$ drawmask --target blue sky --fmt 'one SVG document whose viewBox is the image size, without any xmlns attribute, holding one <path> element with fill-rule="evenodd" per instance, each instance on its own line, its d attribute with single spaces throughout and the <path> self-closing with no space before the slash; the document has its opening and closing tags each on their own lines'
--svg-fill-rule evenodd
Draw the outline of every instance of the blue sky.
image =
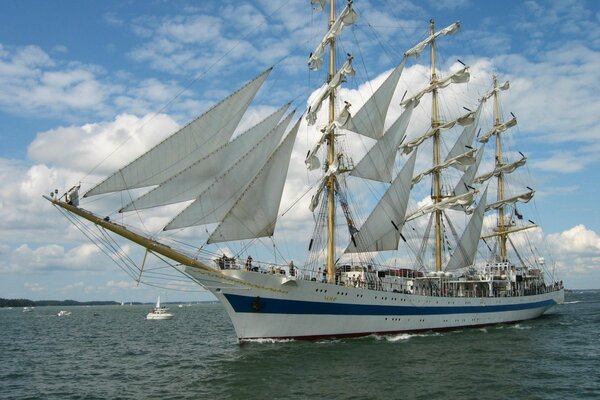
<svg viewBox="0 0 600 400">
<path fill-rule="evenodd" d="M 308 95 L 322 83 L 322 74 L 307 71 L 305 60 L 323 34 L 324 15 L 312 10 L 308 1 L 76 1 L 44 2 L 25 0 L 0 2 L 0 266 L 0 297 L 43 299 L 103 299 L 152 301 L 162 290 L 136 286 L 132 280 L 86 242 L 41 196 L 56 187 L 64 190 L 81 180 L 90 183 L 124 163 L 130 156 L 114 157 L 93 170 L 95 163 L 135 132 L 146 146 L 203 111 L 272 64 L 276 67 L 253 105 L 248 122 L 288 101 L 303 112 Z M 535 207 L 544 230 L 540 234 L 551 249 L 567 287 L 600 288 L 600 223 L 598 175 L 600 143 L 600 4 L 595 1 L 511 1 L 495 2 L 470 0 L 402 1 L 355 1 L 359 22 L 344 32 L 340 50 L 354 53 L 357 76 L 348 86 L 368 81 L 396 65 L 401 54 L 425 36 L 429 19 L 434 17 L 440 28 L 460 19 L 463 29 L 442 44 L 439 68 L 450 69 L 457 57 L 473 67 L 473 77 L 495 72 L 512 84 L 506 110 L 519 116 L 519 149 L 529 156 L 528 171 L 538 191 Z M 202 297 L 203 293 L 169 292 L 172 300 L 190 300 Z M 300 250 L 291 249 L 292 257 L 301 259 Z"/>
</svg>

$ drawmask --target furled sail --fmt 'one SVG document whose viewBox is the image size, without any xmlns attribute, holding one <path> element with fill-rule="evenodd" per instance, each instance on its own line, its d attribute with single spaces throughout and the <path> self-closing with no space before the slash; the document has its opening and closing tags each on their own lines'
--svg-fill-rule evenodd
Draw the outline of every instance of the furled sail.
<svg viewBox="0 0 600 400">
<path fill-rule="evenodd" d="M 410 56 L 418 57 L 423 50 L 436 38 L 441 35 L 450 35 L 455 33 L 459 30 L 460 26 L 460 22 L 457 21 L 445 28 L 431 35 L 404 53 L 405 57 L 412 57 Z"/>
<path fill-rule="evenodd" d="M 128 189 L 145 187 L 159 184 L 183 170 L 202 157 L 229 141 L 243 115 L 272 68 L 266 71 L 196 119 L 109 177 L 86 193 L 84 197 Z"/>
<path fill-rule="evenodd" d="M 337 158 L 336 158 L 333 163 L 329 165 L 315 193 L 312 197 L 309 206 L 310 211 L 313 212 L 319 204 L 321 195 L 328 181 L 330 176 L 337 174 L 339 167 L 339 162 Z"/>
<path fill-rule="evenodd" d="M 504 132 L 509 128 L 513 127 L 517 124 L 517 120 L 515 116 L 508 121 L 504 123 L 498 125 L 494 127 L 479 138 L 479 142 L 484 143 L 485 143 L 494 135 Z"/>
<path fill-rule="evenodd" d="M 389 106 L 407 59 L 403 59 L 401 63 L 397 66 L 373 94 L 356 113 L 352 116 L 350 129 L 355 132 L 374 139 L 380 139 L 383 134 L 384 124 Z"/>
<path fill-rule="evenodd" d="M 314 170 L 320 167 L 321 163 L 317 155 L 319 149 L 326 141 L 332 129 L 340 128 L 346 130 L 351 123 L 351 117 L 348 109 L 351 104 L 346 103 L 345 107 L 338 115 L 334 121 L 325 128 L 321 130 L 322 135 L 318 141 L 313 146 L 306 156 L 305 163 L 309 170 Z"/>
<path fill-rule="evenodd" d="M 437 210 L 444 210 L 450 208 L 457 205 L 466 206 L 470 205 L 474 201 L 474 197 L 478 190 L 472 190 L 467 192 L 460 195 L 445 198 L 439 202 L 428 205 L 423 207 L 412 214 L 406 218 L 406 222 L 417 218 L 423 215 L 433 212 Z"/>
<path fill-rule="evenodd" d="M 478 149 L 475 158 L 475 162 L 466 169 L 465 173 L 461 177 L 454 189 L 454 195 L 460 195 L 465 193 L 469 191 L 471 186 L 473 183 L 483 155 L 484 151 L 485 145 L 484 145 Z M 458 209 L 463 209 L 459 205 Z"/>
<path fill-rule="evenodd" d="M 177 215 L 164 229 L 168 230 L 217 222 L 221 221 L 234 204 L 239 196 L 263 166 L 279 143 L 293 115 L 292 112 L 273 130 L 252 148 L 248 149 L 233 165 L 211 181 L 210 185 L 197 196 L 194 202 Z"/>
<path fill-rule="evenodd" d="M 505 205 L 513 204 L 517 202 L 526 203 L 530 201 L 533 198 L 535 191 L 531 190 L 530 192 L 525 193 L 490 204 L 486 207 L 486 211 L 492 209 L 497 209 Z"/>
<path fill-rule="evenodd" d="M 289 107 L 288 103 L 245 132 L 194 163 L 176 175 L 162 183 L 157 187 L 138 198 L 124 207 L 119 211 L 124 212 L 171 204 L 194 199 L 213 183 L 219 176 L 242 158 L 249 150 L 255 146 L 276 127 L 278 123 Z M 281 135 L 273 145 L 273 149 L 283 133 L 282 127 Z"/>
<path fill-rule="evenodd" d="M 474 260 L 477 252 L 477 248 L 480 237 L 483 224 L 483 220 L 487 196 L 487 187 L 481 199 L 469 221 L 458 243 L 445 268 L 446 271 L 452 271 L 473 265 Z"/>
<path fill-rule="evenodd" d="M 423 177 L 436 171 L 447 168 L 455 164 L 460 164 L 464 166 L 468 166 L 473 164 L 475 162 L 475 158 L 473 156 L 476 150 L 472 149 L 466 152 L 433 167 L 415 176 L 412 181 L 413 185 L 418 183 Z"/>
<path fill-rule="evenodd" d="M 413 106 L 411 103 L 403 112 L 399 117 L 386 132 L 384 136 L 371 148 L 355 167 L 350 175 L 383 182 L 391 182 L 392 178 L 392 174 L 395 158 L 399 146 L 403 139 L 413 111 Z"/>
<path fill-rule="evenodd" d="M 316 121 L 316 116 L 321 107 L 322 103 L 330 94 L 333 91 L 344 81 L 346 76 L 352 76 L 356 73 L 352 67 L 352 57 L 350 56 L 341 68 L 336 73 L 330 81 L 322 86 L 314 97 L 309 106 L 306 117 L 309 125 L 313 125 Z"/>
<path fill-rule="evenodd" d="M 410 182 L 414 169 L 416 156 L 417 152 L 415 151 L 404 165 L 400 172 L 356 235 L 352 239 L 348 247 L 345 252 L 348 253 L 397 250 L 401 231 L 403 226 L 410 193 Z"/>
<path fill-rule="evenodd" d="M 452 148 L 448 153 L 446 157 L 446 161 L 462 153 L 464 149 L 472 146 L 477 128 L 482 107 L 482 103 L 481 102 L 475 112 L 471 112 L 460 118 L 467 123 L 463 124 L 464 128 L 458 139 Z M 453 165 L 462 170 L 464 170 L 460 164 Z"/>
<path fill-rule="evenodd" d="M 466 130 L 474 124 L 474 112 L 470 112 L 456 119 L 440 124 L 434 129 L 430 129 L 424 134 L 401 146 L 404 154 L 409 154 L 414 148 L 419 146 L 426 140 L 431 137 L 437 132 L 453 128 L 457 123 L 463 126 L 467 126 Z M 414 106 L 419 103 L 413 100 L 412 102 L 407 103 L 407 107 L 411 104 Z M 465 141 L 469 138 L 461 139 L 463 135 L 465 135 L 464 130 L 459 141 Z M 458 152 L 451 157 L 453 157 L 461 153 Z M 463 151 L 465 146 L 464 146 L 459 151 Z"/>
<path fill-rule="evenodd" d="M 308 63 L 309 68 L 312 70 L 317 70 L 321 68 L 323 62 L 322 57 L 325 49 L 327 45 L 331 40 L 336 38 L 342 31 L 344 27 L 352 25 L 358 18 L 357 14 L 352 8 L 352 1 L 349 1 L 345 8 L 343 10 L 338 16 L 315 50 L 311 54 Z"/>
<path fill-rule="evenodd" d="M 469 67 L 465 67 L 446 78 L 441 80 L 437 80 L 433 82 L 428 86 L 420 91 L 416 94 L 400 103 L 403 106 L 413 101 L 418 102 L 425 94 L 430 93 L 437 89 L 444 88 L 448 86 L 452 83 L 467 83 L 470 79 Z"/>
<path fill-rule="evenodd" d="M 476 178 L 474 183 L 482 183 L 491 178 L 495 176 L 497 177 L 501 174 L 506 174 L 514 172 L 518 168 L 526 164 L 527 157 L 523 155 L 521 159 L 509 164 L 502 165 L 487 173 Z"/>
<path fill-rule="evenodd" d="M 500 86 L 494 88 L 489 92 L 484 95 L 481 100 L 482 101 L 484 101 L 490 98 L 496 93 L 500 91 L 504 91 L 508 89 L 509 89 L 510 86 L 509 81 L 505 81 L 505 83 Z"/>
<path fill-rule="evenodd" d="M 208 239 L 208 243 L 248 239 L 271 236 L 274 231 L 292 151 L 301 120 L 299 119 L 288 135 L 274 152 L 260 171 L 251 181 L 224 218 L 220 224 Z"/>
</svg>

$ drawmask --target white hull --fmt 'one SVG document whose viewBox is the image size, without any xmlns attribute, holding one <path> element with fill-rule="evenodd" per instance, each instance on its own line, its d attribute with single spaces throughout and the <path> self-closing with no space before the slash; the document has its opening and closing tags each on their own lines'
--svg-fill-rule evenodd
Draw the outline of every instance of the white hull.
<svg viewBox="0 0 600 400">
<path fill-rule="evenodd" d="M 174 316 L 172 314 L 166 313 L 160 313 L 162 314 L 154 313 L 151 312 L 147 314 L 146 319 L 149 320 L 165 320 L 170 319 Z"/>
<path fill-rule="evenodd" d="M 520 321 L 538 317 L 555 304 L 563 303 L 565 291 L 561 290 L 534 295 L 511 297 L 439 297 L 397 293 L 346 287 L 311 281 L 291 279 L 285 276 L 235 270 L 222 271 L 232 279 L 219 279 L 189 267 L 188 272 L 215 295 L 224 305 L 232 321 L 239 340 L 263 338 L 293 338 L 310 339 L 326 337 L 345 337 L 429 330 L 443 330 Z"/>
</svg>

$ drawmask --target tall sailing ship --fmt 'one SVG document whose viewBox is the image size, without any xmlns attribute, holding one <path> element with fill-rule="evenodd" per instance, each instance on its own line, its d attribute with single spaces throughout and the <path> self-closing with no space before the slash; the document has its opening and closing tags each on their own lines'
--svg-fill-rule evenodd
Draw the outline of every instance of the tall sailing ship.
<svg viewBox="0 0 600 400">
<path fill-rule="evenodd" d="M 511 185 L 510 176 L 527 162 L 524 154 L 505 151 L 505 139 L 517 118 L 503 119 L 500 106 L 501 94 L 510 87 L 508 82 L 499 85 L 496 76 L 474 104 L 459 104 L 465 112 L 448 119 L 441 114 L 441 92 L 470 80 L 469 66 L 463 65 L 443 78 L 435 63 L 437 42 L 459 30 L 458 21 L 437 32 L 432 20 L 426 38 L 405 52 L 399 63 L 356 111 L 343 97 L 342 84 L 354 74 L 352 55 L 337 69 L 335 48 L 339 35 L 359 18 L 350 0 L 337 16 L 334 0 L 329 1 L 329 28 L 308 59 L 309 69 L 320 70 L 328 51 L 327 81 L 309 98 L 307 112 L 288 128 L 294 118 L 288 103 L 234 139 L 230 139 L 271 69 L 264 72 L 169 137 L 84 193 L 82 200 L 103 194 L 151 188 L 123 204 L 119 212 L 127 213 L 184 202 L 189 202 L 164 228 L 164 232 L 206 225 L 216 226 L 202 246 L 186 250 L 180 246 L 84 209 L 80 203 L 80 184 L 61 196 L 57 191 L 46 197 L 95 242 L 105 241 L 104 251 L 114 250 L 117 242 L 105 238 L 112 233 L 144 247 L 148 253 L 171 261 L 171 265 L 216 296 L 228 312 L 239 339 L 342 337 L 471 327 L 533 319 L 564 299 L 563 287 L 532 244 L 530 253 L 518 249 L 529 243 L 526 237 L 537 225 L 523 217 L 517 208 L 533 199 L 534 189 Z M 296 136 L 300 128 L 315 133 L 315 142 L 304 161 L 311 174 L 318 174 L 309 207 L 316 226 L 311 237 L 298 244 L 309 248 L 304 263 L 252 260 L 251 253 L 260 238 L 270 238 L 275 247 L 276 224 L 288 211 L 279 210 Z M 407 90 L 401 100 L 402 110 L 397 117 L 387 112 L 407 62 L 430 51 L 429 82 L 422 88 Z M 352 137 L 360 136 L 373 143 L 356 163 L 351 159 Z M 407 131 L 417 110 L 428 115 L 427 128 L 408 138 Z M 217 244 L 234 241 L 245 242 L 239 254 L 224 254 Z M 351 193 L 378 193 L 375 204 Z M 480 117 L 491 110 L 493 123 L 485 127 Z M 100 235 L 89 229 L 89 221 L 99 228 Z M 484 220 L 494 225 L 484 233 Z M 408 256 L 396 256 L 402 249 Z M 124 257 L 118 252 L 113 259 Z"/>
</svg>

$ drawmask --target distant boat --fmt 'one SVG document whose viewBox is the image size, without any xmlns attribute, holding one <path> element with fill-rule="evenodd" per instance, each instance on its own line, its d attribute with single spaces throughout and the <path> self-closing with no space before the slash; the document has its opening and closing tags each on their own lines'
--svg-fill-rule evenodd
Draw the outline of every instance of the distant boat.
<svg viewBox="0 0 600 400">
<path fill-rule="evenodd" d="M 67 316 L 71 315 L 71 312 L 69 311 L 62 310 L 58 312 L 57 316 Z"/>
<path fill-rule="evenodd" d="M 147 315 L 146 318 L 148 320 L 163 320 L 170 319 L 174 316 L 168 311 L 170 310 L 166 307 L 160 305 L 160 297 L 158 297 L 156 305 Z"/>
<path fill-rule="evenodd" d="M 29 312 L 34 311 L 34 307 L 23 307 L 23 312 Z"/>
</svg>

